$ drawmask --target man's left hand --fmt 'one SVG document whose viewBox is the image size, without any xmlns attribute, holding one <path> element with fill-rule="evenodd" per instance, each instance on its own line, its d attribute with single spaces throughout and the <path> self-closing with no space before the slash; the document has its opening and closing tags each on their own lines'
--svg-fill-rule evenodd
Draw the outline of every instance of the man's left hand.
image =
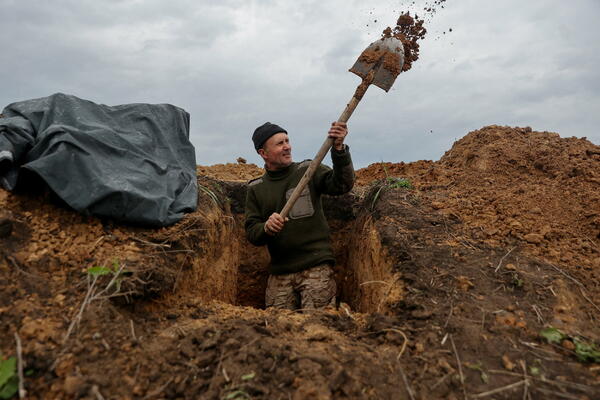
<svg viewBox="0 0 600 400">
<path fill-rule="evenodd" d="M 333 146 L 338 152 L 344 149 L 344 140 L 348 132 L 347 128 L 347 124 L 343 122 L 333 122 L 331 127 L 328 132 L 328 137 L 334 139 Z"/>
</svg>

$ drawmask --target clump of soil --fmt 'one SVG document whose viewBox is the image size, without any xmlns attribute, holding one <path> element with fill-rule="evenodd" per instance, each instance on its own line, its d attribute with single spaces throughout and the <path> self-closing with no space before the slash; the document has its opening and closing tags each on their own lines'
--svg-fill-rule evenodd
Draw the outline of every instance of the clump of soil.
<svg viewBox="0 0 600 400">
<path fill-rule="evenodd" d="M 418 18 L 418 16 L 412 17 L 409 12 L 401 14 L 397 21 L 396 26 L 392 28 L 388 27 L 382 32 L 382 39 L 393 37 L 401 41 L 403 45 L 405 58 L 401 71 L 407 71 L 411 68 L 413 63 L 417 61 L 419 57 L 419 52 L 420 46 L 418 42 L 424 38 L 427 32 L 427 31 L 423 26 L 424 20 Z"/>
<path fill-rule="evenodd" d="M 525 248 L 532 254 L 543 257 L 553 263 L 573 265 L 573 272 L 583 281 L 600 282 L 600 257 L 598 253 L 600 234 L 600 148 L 585 139 L 561 138 L 557 133 L 533 131 L 529 128 L 489 126 L 470 133 L 459 141 L 437 162 L 420 161 L 408 164 L 377 163 L 357 172 L 361 184 L 388 175 L 408 177 L 418 189 L 430 199 L 437 210 L 455 215 L 464 223 L 465 234 L 487 245 Z"/>
<path fill-rule="evenodd" d="M 408 71 L 412 66 L 413 62 L 417 61 L 419 57 L 419 46 L 418 41 L 425 37 L 426 30 L 423 26 L 424 21 L 412 17 L 409 12 L 402 13 L 397 21 L 397 25 L 393 28 L 388 27 L 383 32 L 380 41 L 374 43 L 365 49 L 358 58 L 358 62 L 362 64 L 361 67 L 350 69 L 364 79 L 355 92 L 354 97 L 359 100 L 361 99 L 374 78 L 376 74 L 381 74 L 378 70 L 380 68 L 387 73 L 388 78 L 391 82 L 403 71 Z M 400 46 L 401 42 L 404 56 L 403 62 L 401 61 Z M 393 41 L 385 40 L 391 38 L 395 38 L 398 42 Z M 384 89 L 388 90 L 389 86 Z"/>
</svg>

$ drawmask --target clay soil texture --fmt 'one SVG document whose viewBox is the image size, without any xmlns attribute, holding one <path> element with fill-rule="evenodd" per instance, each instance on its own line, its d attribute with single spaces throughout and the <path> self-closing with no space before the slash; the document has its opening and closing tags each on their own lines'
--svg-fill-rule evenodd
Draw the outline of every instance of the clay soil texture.
<svg viewBox="0 0 600 400">
<path fill-rule="evenodd" d="M 375 82 L 379 79 L 382 83 L 387 80 L 393 81 L 399 74 L 412 68 L 412 64 L 418 60 L 420 46 L 418 42 L 424 38 L 427 32 L 423 26 L 424 20 L 411 16 L 409 12 L 401 13 L 394 28 L 388 27 L 382 32 L 381 39 L 373 43 L 362 52 L 358 59 L 359 67 L 350 70 L 363 78 L 363 82 L 357 89 L 354 95 L 356 99 L 360 100 L 376 75 Z M 396 39 L 397 47 L 389 48 L 389 44 L 383 45 L 384 41 L 390 38 Z M 427 13 L 432 14 L 432 8 Z"/>
<path fill-rule="evenodd" d="M 506 399 L 600 399 L 600 366 L 597 359 L 600 329 L 600 147 L 585 140 L 522 128 L 488 126 L 463 136 L 438 162 L 377 163 L 357 172 L 358 183 L 350 194 L 324 199 L 337 260 L 336 269 L 340 305 L 337 309 L 298 312 L 263 309 L 268 253 L 247 243 L 243 231 L 244 199 L 248 180 L 261 175 L 263 170 L 249 163 L 198 167 L 199 209 L 175 225 L 160 229 L 143 229 L 76 214 L 43 189 L 0 194 L 0 357 L 22 358 L 24 387 L 29 399 Z M 550 326 L 564 334 L 552 344 L 539 333 Z M 17 350 L 16 338 L 21 342 L 21 356 Z M 582 355 L 582 342 L 589 351 Z"/>
<path fill-rule="evenodd" d="M 419 57 L 420 46 L 418 42 L 424 38 L 427 32 L 423 25 L 424 21 L 416 16 L 413 18 L 408 11 L 401 14 L 393 28 L 389 27 L 384 30 L 382 34 L 382 39 L 393 37 L 397 39 L 403 44 L 405 59 L 401 71 L 407 71 L 411 68 L 413 63 L 417 61 Z"/>
</svg>

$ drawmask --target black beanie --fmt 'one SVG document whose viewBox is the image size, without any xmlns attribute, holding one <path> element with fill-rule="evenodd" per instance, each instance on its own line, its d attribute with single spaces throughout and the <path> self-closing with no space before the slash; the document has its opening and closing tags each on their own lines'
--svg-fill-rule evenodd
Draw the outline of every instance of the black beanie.
<svg viewBox="0 0 600 400">
<path fill-rule="evenodd" d="M 272 136 L 278 133 L 282 133 L 282 132 L 287 134 L 286 130 L 275 124 L 269 123 L 271 122 L 267 122 L 255 129 L 254 134 L 253 132 L 252 140 L 254 144 L 255 149 L 258 151 L 267 140 Z"/>
</svg>

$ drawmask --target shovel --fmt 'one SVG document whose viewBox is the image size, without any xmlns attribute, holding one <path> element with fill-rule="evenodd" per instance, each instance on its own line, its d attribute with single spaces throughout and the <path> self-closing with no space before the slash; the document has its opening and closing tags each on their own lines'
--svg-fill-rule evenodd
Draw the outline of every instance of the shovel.
<svg viewBox="0 0 600 400">
<path fill-rule="evenodd" d="M 404 63 L 404 53 L 401 41 L 393 37 L 386 37 L 373 43 L 362 52 L 358 59 L 349 71 L 354 73 L 363 79 L 357 88 L 352 98 L 339 118 L 338 122 L 347 122 L 370 85 L 374 84 L 387 92 L 392 86 L 396 78 L 401 71 Z M 312 177 L 314 173 L 333 144 L 333 139 L 328 137 L 323 144 L 315 157 L 312 161 L 282 210 L 280 214 L 284 219 L 288 216 L 289 212 Z"/>
</svg>

